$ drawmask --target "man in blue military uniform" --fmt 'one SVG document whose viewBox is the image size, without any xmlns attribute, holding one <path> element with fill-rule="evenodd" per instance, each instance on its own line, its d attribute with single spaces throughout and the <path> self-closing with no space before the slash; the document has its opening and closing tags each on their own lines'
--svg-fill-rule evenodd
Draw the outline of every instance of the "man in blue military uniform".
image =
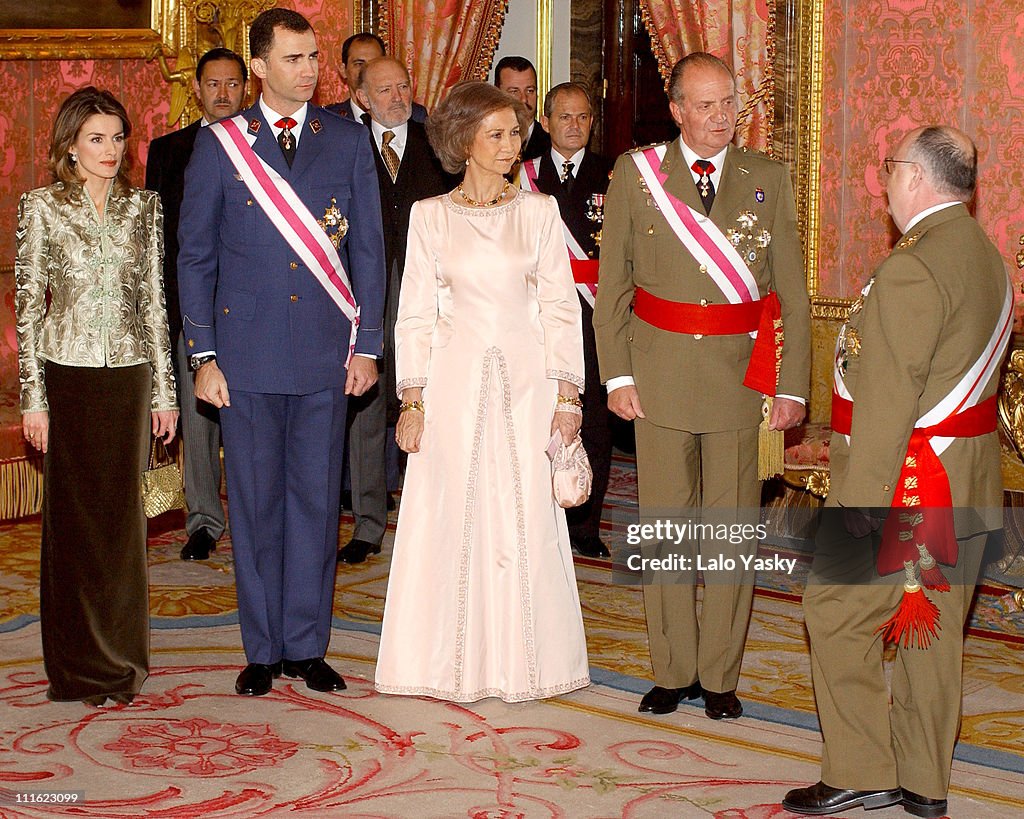
<svg viewBox="0 0 1024 819">
<path fill-rule="evenodd" d="M 251 72 L 262 81 L 262 96 L 251 109 L 199 132 L 188 170 L 180 224 L 179 282 L 186 343 L 196 374 L 196 396 L 220 407 L 241 631 L 248 664 L 235 682 L 238 694 L 265 695 L 278 674 L 302 678 L 313 690 L 334 691 L 346 687 L 342 679 L 323 659 L 329 642 L 338 530 L 338 511 L 347 395 L 362 395 L 377 379 L 376 357 L 381 354 L 385 275 L 379 194 L 372 150 L 363 128 L 309 103 L 319 78 L 316 35 L 303 15 L 287 9 L 271 9 L 255 19 L 250 32 Z"/>
</svg>

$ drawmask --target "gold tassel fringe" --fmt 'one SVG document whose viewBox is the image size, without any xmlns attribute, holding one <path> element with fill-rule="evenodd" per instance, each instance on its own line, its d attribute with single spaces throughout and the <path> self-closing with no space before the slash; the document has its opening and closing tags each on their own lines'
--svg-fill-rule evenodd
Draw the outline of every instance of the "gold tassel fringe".
<svg viewBox="0 0 1024 819">
<path fill-rule="evenodd" d="M 7 520 L 39 513 L 42 505 L 43 489 L 42 455 L 37 455 L 27 458 L 20 458 L 0 462 L 0 520 Z"/>
<path fill-rule="evenodd" d="M 784 469 L 785 446 L 783 430 L 770 430 L 768 426 L 774 399 L 770 396 L 765 396 L 762 408 L 762 420 L 758 429 L 758 480 L 764 480 L 783 473 Z"/>
</svg>

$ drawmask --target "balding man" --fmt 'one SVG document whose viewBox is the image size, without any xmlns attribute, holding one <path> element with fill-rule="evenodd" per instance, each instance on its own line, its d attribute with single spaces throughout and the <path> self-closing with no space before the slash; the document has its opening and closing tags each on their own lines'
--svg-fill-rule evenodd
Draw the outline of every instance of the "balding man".
<svg viewBox="0 0 1024 819">
<path fill-rule="evenodd" d="M 642 698 L 639 711 L 663 714 L 675 711 L 680 700 L 704 697 L 705 713 L 712 719 L 737 718 L 743 711 L 736 693 L 752 600 L 754 576 L 740 560 L 755 554 L 760 492 L 757 465 L 763 391 L 776 395 L 769 422 L 776 431 L 801 423 L 809 387 L 809 308 L 789 170 L 779 162 L 731 146 L 738 113 L 733 73 L 712 54 L 693 53 L 677 63 L 670 78 L 670 112 L 680 131 L 680 140 L 625 154 L 617 161 L 607 195 L 594 323 L 602 378 L 607 384 L 609 409 L 635 424 L 640 514 L 646 524 L 669 518 L 683 528 L 697 519 L 717 533 L 730 526 L 737 537 L 700 536 L 683 543 L 649 541 L 645 547 L 680 570 L 645 578 L 644 597 L 655 686 Z M 773 332 L 761 331 L 756 349 L 752 336 L 775 303 L 777 293 L 785 335 L 777 372 Z M 741 571 L 705 571 L 702 610 L 698 623 L 696 593 L 697 560 L 727 569 L 733 564 Z M 745 384 L 756 351 L 754 389 Z"/>
<path fill-rule="evenodd" d="M 1013 293 L 1000 254 L 967 209 L 976 185 L 977 151 L 968 137 L 951 127 L 927 127 L 911 131 L 884 162 L 890 215 L 903 236 L 854 303 L 838 345 L 831 450 L 831 487 L 804 602 L 812 659 L 812 676 L 824 742 L 821 782 L 788 793 L 783 805 L 800 814 L 825 815 L 853 807 L 876 808 L 901 802 L 906 812 L 919 817 L 945 817 L 952 755 L 960 719 L 963 633 L 987 534 L 1001 524 L 1002 489 L 995 403 L 1000 366 L 1012 328 Z M 885 641 L 897 643 L 890 695 L 882 664 Z M 892 572 L 895 584 L 879 577 Z"/>
<path fill-rule="evenodd" d="M 411 207 L 415 201 L 447 192 L 457 183 L 443 171 L 429 144 L 424 126 L 412 120 L 412 93 L 409 73 L 403 64 L 391 57 L 379 56 L 364 64 L 355 94 L 360 107 L 368 111 L 363 122 L 368 126 L 375 156 L 381 199 L 387 273 L 383 370 L 381 380 L 364 395 L 351 400 L 349 418 L 349 458 L 355 526 L 352 539 L 338 551 L 339 561 L 350 564 L 363 562 L 369 554 L 379 554 L 387 522 L 387 484 L 386 429 L 397 422 L 398 406 L 394 368 L 394 333 Z"/>
</svg>

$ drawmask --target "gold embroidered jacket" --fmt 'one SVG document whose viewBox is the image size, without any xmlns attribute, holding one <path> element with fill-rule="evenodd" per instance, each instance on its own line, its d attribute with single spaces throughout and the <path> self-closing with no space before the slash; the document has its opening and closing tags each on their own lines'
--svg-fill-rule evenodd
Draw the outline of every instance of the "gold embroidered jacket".
<svg viewBox="0 0 1024 819">
<path fill-rule="evenodd" d="M 56 197 L 59 184 L 26 192 L 19 202 L 16 265 L 16 305 L 22 413 L 48 410 L 42 363 L 47 360 L 64 365 L 90 367 L 125 367 L 149 362 L 153 368 L 152 411 L 169 410 L 177 407 L 162 279 L 163 217 L 158 194 L 136 188 L 120 194 L 112 188 L 106 202 L 104 224 L 100 224 L 96 208 L 84 190 L 72 192 L 63 202 Z"/>
</svg>

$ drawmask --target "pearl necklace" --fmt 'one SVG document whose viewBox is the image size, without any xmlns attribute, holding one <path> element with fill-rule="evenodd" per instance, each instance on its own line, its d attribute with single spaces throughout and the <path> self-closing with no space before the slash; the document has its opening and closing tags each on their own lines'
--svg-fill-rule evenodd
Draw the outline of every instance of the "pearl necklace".
<svg viewBox="0 0 1024 819">
<path fill-rule="evenodd" d="M 481 208 L 494 206 L 500 202 L 506 195 L 512 186 L 506 179 L 502 190 L 492 199 L 486 202 L 481 202 L 473 199 L 466 193 L 461 182 L 458 184 L 457 189 L 461 197 L 471 206 Z"/>
</svg>

